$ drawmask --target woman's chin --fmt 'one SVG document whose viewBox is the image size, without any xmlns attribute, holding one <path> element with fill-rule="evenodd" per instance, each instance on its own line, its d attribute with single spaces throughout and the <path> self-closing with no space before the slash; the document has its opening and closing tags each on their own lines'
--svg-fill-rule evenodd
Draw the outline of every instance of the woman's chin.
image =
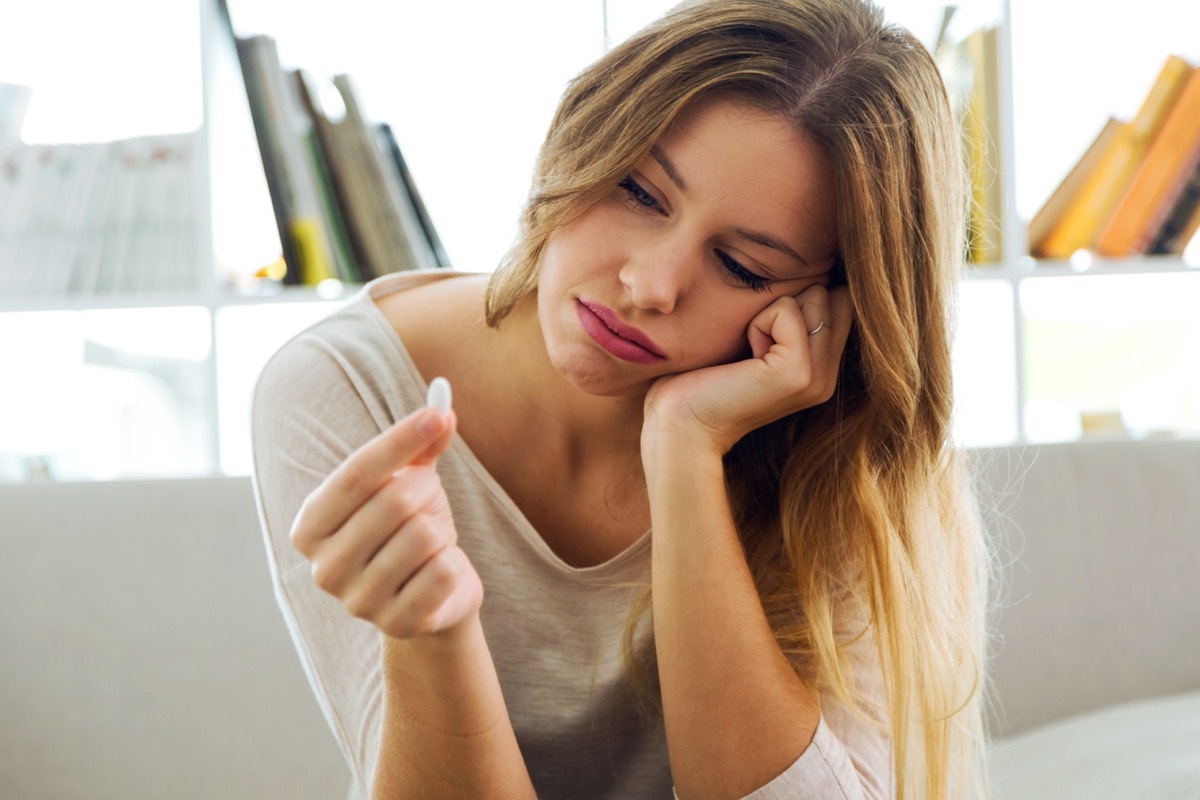
<svg viewBox="0 0 1200 800">
<path fill-rule="evenodd" d="M 634 374 L 634 369 L 624 368 L 618 363 L 605 363 L 602 359 L 593 358 L 564 358 L 556 360 L 552 358 L 552 362 L 559 375 L 569 384 L 582 393 L 597 397 L 611 397 L 644 396 L 659 375 L 649 376 Z"/>
</svg>

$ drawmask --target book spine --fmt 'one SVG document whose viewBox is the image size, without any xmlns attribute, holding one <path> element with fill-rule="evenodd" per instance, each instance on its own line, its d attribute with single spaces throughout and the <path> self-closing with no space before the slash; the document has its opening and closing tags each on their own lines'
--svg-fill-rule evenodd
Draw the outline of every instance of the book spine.
<svg viewBox="0 0 1200 800">
<path fill-rule="evenodd" d="M 296 121 L 297 115 L 292 110 L 287 86 L 274 41 L 271 37 L 261 35 L 252 37 L 253 53 L 262 80 L 264 104 L 270 124 L 271 137 L 280 171 L 282 187 L 289 206 L 285 231 L 292 241 L 296 260 L 295 266 L 299 283 L 313 284 L 333 275 L 313 184 L 300 144 Z"/>
<path fill-rule="evenodd" d="M 282 150 L 292 180 L 296 198 L 293 236 L 302 237 L 301 281 L 306 284 L 314 285 L 324 280 L 338 277 L 328 224 L 320 202 L 320 189 L 307 143 L 312 134 L 310 119 L 303 109 L 295 85 L 281 65 L 274 40 L 266 37 L 266 46 L 263 51 L 264 58 L 268 59 L 268 70 L 280 108 Z"/>
<path fill-rule="evenodd" d="M 77 177 L 72 206 L 64 211 L 67 229 L 62 236 L 71 243 L 69 274 L 64 292 L 78 291 L 79 274 L 86 260 L 88 245 L 90 208 L 97 190 L 97 185 L 103 178 L 104 148 L 95 144 L 80 145 L 78 152 L 80 167 Z"/>
<path fill-rule="evenodd" d="M 431 217 L 424 203 L 417 185 L 409 169 L 390 125 L 383 122 L 380 127 L 408 198 L 413 208 L 421 230 L 429 247 L 433 260 L 434 266 L 442 268 L 451 268 L 451 264 Z"/>
<path fill-rule="evenodd" d="M 349 75 L 335 75 L 334 82 L 342 96 L 346 112 L 341 124 L 346 143 L 352 150 L 358 168 L 364 208 L 374 235 L 373 269 L 379 274 L 416 269 L 418 264 L 404 233 L 399 215 L 394 187 L 388 184 L 389 174 L 384 165 L 374 131 L 368 123 L 358 99 L 357 91 Z"/>
<path fill-rule="evenodd" d="M 971 191 L 968 236 L 969 258 L 974 263 L 994 263 L 1002 258 L 1001 237 L 1003 206 L 999 176 L 1000 165 L 999 144 L 1000 139 L 998 77 L 999 67 L 998 28 L 988 27 L 974 32 L 963 41 L 963 48 L 973 67 L 973 79 L 963 120 L 963 133 L 967 152 Z"/>
<path fill-rule="evenodd" d="M 27 174 L 28 149 L 17 142 L 0 142 L 0 296 L 15 292 L 18 285 L 15 242 L 20 230 L 20 216 L 27 203 L 25 197 L 32 186 Z"/>
<path fill-rule="evenodd" d="M 286 188 L 282 168 L 278 163 L 278 153 L 264 95 L 265 90 L 257 62 L 253 54 L 254 44 L 252 39 L 236 38 L 235 45 L 241 67 L 254 129 L 278 232 L 284 262 L 290 267 L 284 275 L 283 282 L 287 284 L 299 284 L 298 262 L 289 231 L 290 201 Z"/>
<path fill-rule="evenodd" d="M 1134 136 L 1148 145 L 1161 129 L 1164 122 L 1179 96 L 1192 69 L 1188 61 L 1179 55 L 1173 54 L 1168 56 L 1164 63 L 1132 122 Z"/>
<path fill-rule="evenodd" d="M 422 227 L 414 205 L 395 162 L 392 150 L 396 143 L 383 124 L 371 126 L 375 135 L 373 139 L 374 152 L 388 201 L 394 210 L 397 224 L 396 231 L 399 245 L 406 249 L 412 265 L 410 269 L 436 268 L 437 264 L 432 248 Z"/>
<path fill-rule="evenodd" d="M 1196 225 L 1200 223 L 1200 159 L 1192 169 L 1190 177 L 1147 251 L 1153 254 L 1180 255 L 1196 231 Z"/>
<path fill-rule="evenodd" d="M 1065 217 L 1072 207 L 1079 204 L 1090 179 L 1102 162 L 1106 153 L 1120 134 L 1122 123 L 1114 117 L 1110 117 L 1085 152 L 1051 194 L 1028 225 L 1028 238 L 1031 254 L 1037 257 L 1048 257 L 1046 240 Z"/>
<path fill-rule="evenodd" d="M 1107 151 L 1101 158 L 1095 170 L 1080 192 L 1076 202 L 1064 214 L 1060 221 L 1041 243 L 1038 255 L 1044 258 L 1067 258 L 1077 250 L 1091 247 L 1094 243 L 1096 235 L 1109 216 L 1136 170 L 1139 154 L 1130 123 L 1122 122 Z"/>
<path fill-rule="evenodd" d="M 1193 239 L 1200 228 L 1200 202 L 1197 205 L 1188 221 L 1183 226 L 1176 245 L 1178 252 L 1182 253 Z"/>
<path fill-rule="evenodd" d="M 328 130 L 340 178 L 339 184 L 344 188 L 345 215 L 352 241 L 361 249 L 359 265 L 364 280 L 371 280 L 391 271 L 389 247 L 381 230 L 375 209 L 361 140 L 363 135 L 346 109 L 347 97 L 351 90 L 347 77 L 334 76 L 333 85 L 341 97 L 343 111 L 336 120 L 332 120 Z"/>
<path fill-rule="evenodd" d="M 295 95 L 302 111 L 308 118 L 308 131 L 304 142 L 315 174 L 319 197 L 339 277 L 348 282 L 360 282 L 363 278 L 359 268 L 360 257 L 352 238 L 345 216 L 344 190 L 339 185 L 337 156 L 330 138 L 329 123 L 322 110 L 310 77 L 302 69 L 293 69 L 291 74 Z"/>
<path fill-rule="evenodd" d="M 117 189 L 117 143 L 96 144 L 96 173 L 87 194 L 86 212 L 81 219 L 80 251 L 74 262 L 70 287 L 70 291 L 81 293 L 90 293 L 98 290 L 102 281 L 101 272 L 103 265 L 105 249 L 104 229 L 107 212 Z"/>
<path fill-rule="evenodd" d="M 39 209 L 35 236 L 38 248 L 38 255 L 34 263 L 37 277 L 37 292 L 59 294 L 66 291 L 69 278 L 70 244 L 66 235 L 67 227 L 63 213 L 72 206 L 77 168 L 77 145 L 61 144 L 48 149 L 53 154 L 48 173 L 56 188 L 53 195 L 53 201 Z"/>
<path fill-rule="evenodd" d="M 1180 171 L 1172 180 L 1152 209 L 1144 226 L 1133 247 L 1135 253 L 1149 253 L 1161 229 L 1165 224 L 1175 206 L 1187 188 L 1192 172 L 1200 163 L 1200 137 L 1198 137 L 1187 159 L 1180 167 Z"/>
</svg>

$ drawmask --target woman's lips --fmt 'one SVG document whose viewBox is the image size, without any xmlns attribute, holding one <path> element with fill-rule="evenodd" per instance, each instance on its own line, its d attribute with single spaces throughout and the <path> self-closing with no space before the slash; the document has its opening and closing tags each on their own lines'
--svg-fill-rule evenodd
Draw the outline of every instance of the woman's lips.
<svg viewBox="0 0 1200 800">
<path fill-rule="evenodd" d="M 665 359 L 651 339 L 637 328 L 623 323 L 618 320 L 615 313 L 601 304 L 589 301 L 577 300 L 575 310 L 581 326 L 590 338 L 609 353 L 623 360 L 641 364 L 657 363 Z"/>
</svg>

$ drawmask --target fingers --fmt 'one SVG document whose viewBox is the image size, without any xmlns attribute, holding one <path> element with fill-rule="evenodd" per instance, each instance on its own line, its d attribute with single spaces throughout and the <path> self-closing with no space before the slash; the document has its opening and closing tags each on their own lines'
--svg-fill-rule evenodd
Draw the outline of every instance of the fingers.
<svg viewBox="0 0 1200 800">
<path fill-rule="evenodd" d="M 449 446 L 457 422 L 453 411 L 445 413 L 429 408 L 423 408 L 402 419 L 357 450 L 332 472 L 302 504 L 291 531 L 291 542 L 302 554 L 309 555 L 320 541 L 339 529 L 397 471 L 408 465 L 430 464 Z"/>
<path fill-rule="evenodd" d="M 421 568 L 380 610 L 373 622 L 388 634 L 396 638 L 410 638 L 445 631 L 472 617 L 476 613 L 482 602 L 482 583 L 466 555 L 457 545 L 446 548 L 425 563 Z"/>
<path fill-rule="evenodd" d="M 346 609 L 355 616 L 378 624 L 383 621 L 384 613 L 399 593 L 414 582 L 423 571 L 430 569 L 441 570 L 435 563 L 445 551 L 456 546 L 452 526 L 441 525 L 436 518 L 420 514 L 411 519 L 384 542 L 381 548 L 350 576 L 350 582 L 340 589 L 339 595 Z M 387 624 L 394 626 L 396 622 L 394 615 L 388 619 Z M 421 606 L 422 613 L 429 610 Z"/>
<path fill-rule="evenodd" d="M 810 391 L 815 397 L 815 403 L 823 403 L 832 398 L 836 388 L 841 359 L 852 325 L 852 314 L 847 287 L 830 290 L 815 285 L 799 295 L 797 299 L 811 356 L 811 378 Z"/>
<path fill-rule="evenodd" d="M 831 361 L 835 370 L 850 331 L 852 319 L 848 291 L 844 286 L 829 290 L 814 285 L 796 297 L 804 323 L 805 331 L 814 360 L 818 365 L 829 365 Z"/>
<path fill-rule="evenodd" d="M 305 499 L 291 531 L 292 544 L 311 562 L 313 581 L 318 587 L 337 598 L 352 615 L 371 621 L 391 636 L 410 637 L 454 626 L 477 611 L 483 594 L 477 574 L 457 545 L 457 534 L 435 462 L 452 441 L 457 421 L 453 411 L 424 408 L 405 417 L 354 452 Z"/>
<path fill-rule="evenodd" d="M 775 380 L 781 380 L 779 387 L 805 407 L 825 402 L 833 396 L 836 387 L 841 358 L 852 324 L 852 312 L 847 288 L 842 287 L 831 290 L 815 284 L 796 296 L 780 297 L 752 320 L 748 330 L 748 336 L 753 356 L 769 365 L 776 364 L 780 367 Z"/>
<path fill-rule="evenodd" d="M 390 548 L 389 562 L 395 569 L 408 568 L 396 573 L 403 580 L 426 559 L 457 539 L 452 524 L 433 526 L 430 522 L 439 518 L 449 519 L 449 513 L 439 479 L 430 465 L 408 467 L 396 473 L 334 532 L 311 543 L 301 552 L 311 561 L 313 581 L 319 588 L 348 602 L 365 603 L 355 584 L 374 561 Z M 394 541 L 401 540 L 401 547 L 415 551 L 420 558 L 413 563 L 396 563 Z"/>
</svg>

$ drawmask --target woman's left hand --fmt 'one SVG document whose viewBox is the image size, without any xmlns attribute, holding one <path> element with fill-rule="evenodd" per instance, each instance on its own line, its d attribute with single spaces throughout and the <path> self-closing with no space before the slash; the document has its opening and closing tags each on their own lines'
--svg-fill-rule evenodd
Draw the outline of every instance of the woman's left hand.
<svg viewBox="0 0 1200 800">
<path fill-rule="evenodd" d="M 835 390 L 841 358 L 853 320 L 846 287 L 830 290 L 815 284 L 796 296 L 780 297 L 752 319 L 747 329 L 751 358 L 659 378 L 646 395 L 642 442 L 643 458 L 652 457 L 657 447 L 670 441 L 678 441 L 723 455 L 746 433 L 795 412 L 830 400 Z"/>
</svg>

